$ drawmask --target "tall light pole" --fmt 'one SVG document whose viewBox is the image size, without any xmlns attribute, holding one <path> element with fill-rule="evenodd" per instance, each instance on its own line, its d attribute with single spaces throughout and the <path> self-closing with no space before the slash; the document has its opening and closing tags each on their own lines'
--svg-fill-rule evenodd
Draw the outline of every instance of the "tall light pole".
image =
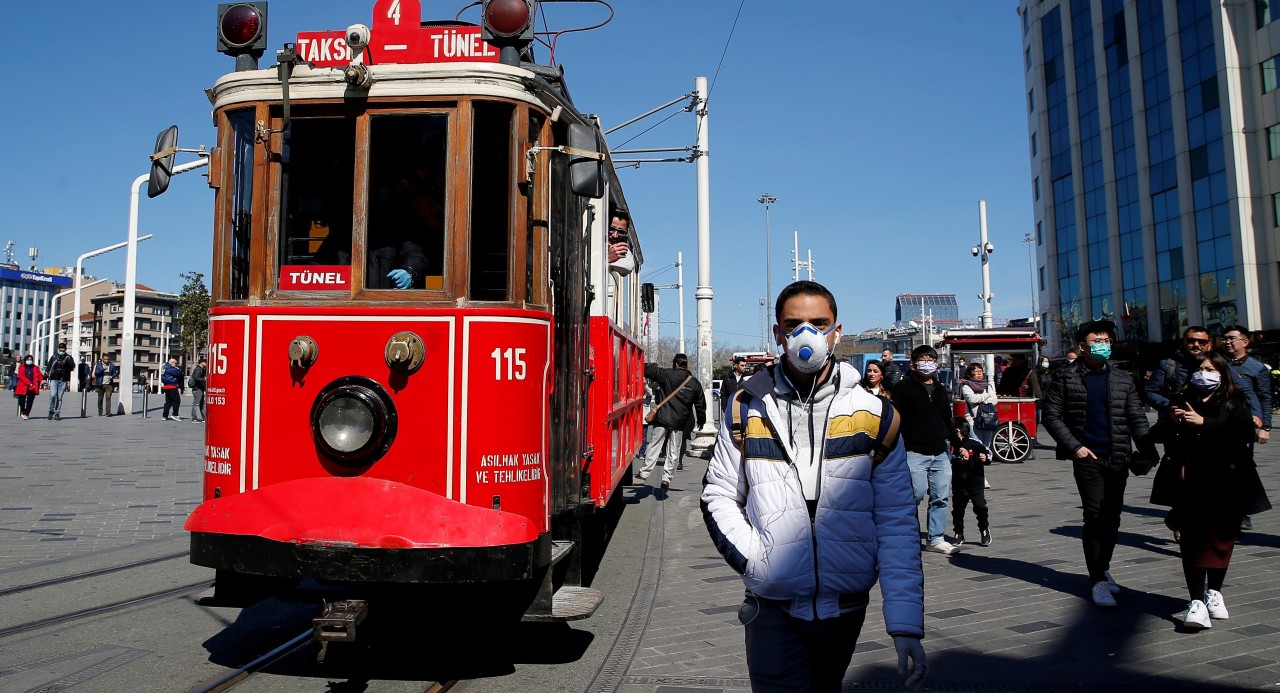
<svg viewBox="0 0 1280 693">
<path fill-rule="evenodd" d="M 1031 312 L 1032 326 L 1036 327 L 1038 323 L 1038 315 L 1036 283 L 1034 249 L 1035 238 L 1032 234 L 1028 233 L 1023 236 L 1022 242 L 1027 245 L 1029 265 L 1029 280 L 1031 303 Z"/>
<path fill-rule="evenodd" d="M 86 259 L 128 246 L 132 241 L 125 241 L 84 253 L 78 257 L 75 268 L 73 309 L 72 348 L 77 356 L 77 363 L 84 362 L 84 355 L 80 353 L 80 316 L 82 305 L 82 286 L 83 264 Z M 79 383 L 78 368 L 72 375 L 71 381 L 73 390 L 78 389 Z M 145 238 L 137 239 L 137 242 L 152 237 L 149 233 Z"/>
<path fill-rule="evenodd" d="M 981 259 L 983 293 L 979 294 L 979 298 L 983 301 L 983 312 L 980 318 L 981 328 L 988 329 L 992 327 L 993 317 L 991 307 L 991 301 L 994 296 L 990 286 L 989 259 L 995 249 L 993 244 L 988 240 L 985 200 L 979 200 L 979 207 L 980 243 L 971 248 L 971 253 Z M 994 355 L 988 354 L 986 358 L 985 371 L 994 375 Z"/>
<path fill-rule="evenodd" d="M 770 206 L 778 201 L 778 198 L 765 192 L 756 200 L 765 206 L 766 238 L 765 250 L 766 264 L 766 298 L 769 302 L 773 300 L 773 296 L 771 288 L 771 264 L 770 217 Z M 768 325 L 773 325 L 773 320 L 772 309 L 766 304 L 766 320 Z"/>
</svg>

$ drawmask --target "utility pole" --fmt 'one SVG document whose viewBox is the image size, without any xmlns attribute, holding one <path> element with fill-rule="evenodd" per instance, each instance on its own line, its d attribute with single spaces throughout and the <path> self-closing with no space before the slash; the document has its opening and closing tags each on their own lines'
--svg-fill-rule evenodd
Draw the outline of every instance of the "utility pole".
<svg viewBox="0 0 1280 693">
<path fill-rule="evenodd" d="M 1038 326 L 1038 315 L 1036 283 L 1034 249 L 1035 237 L 1028 232 L 1021 241 L 1027 245 L 1028 253 L 1031 306 L 1031 311 L 1032 327 Z"/>
<path fill-rule="evenodd" d="M 682 251 L 678 251 L 676 264 L 678 275 L 677 286 L 679 294 L 679 307 L 678 311 L 679 321 L 679 352 L 687 354 L 685 337 L 684 296 L 683 270 Z"/>
<path fill-rule="evenodd" d="M 695 116 L 696 140 L 695 144 L 697 195 L 698 245 L 698 285 L 696 291 L 698 330 L 698 377 L 709 398 L 713 367 L 712 304 L 714 294 L 711 283 L 710 203 L 709 182 L 709 142 L 707 102 L 708 94 L 707 80 L 705 76 L 695 78 Z"/>
<path fill-rule="evenodd" d="M 770 256 L 771 252 L 770 231 L 770 206 L 778 201 L 778 198 L 765 192 L 756 200 L 765 206 L 766 238 L 765 250 L 766 266 L 766 298 L 773 301 L 773 296 L 771 288 L 771 265 Z M 768 309 L 767 318 L 769 324 L 773 323 L 772 311 Z"/>
<path fill-rule="evenodd" d="M 988 238 L 987 221 L 985 200 L 979 200 L 979 207 L 980 243 L 972 247 L 971 251 L 974 256 L 981 259 L 983 293 L 978 296 L 983 302 L 983 312 L 980 318 L 981 328 L 988 329 L 992 327 L 993 320 L 991 301 L 994 296 L 991 290 L 990 281 L 989 263 L 990 255 L 996 250 Z M 994 354 L 988 354 L 985 359 L 984 370 L 994 382 Z"/>
</svg>

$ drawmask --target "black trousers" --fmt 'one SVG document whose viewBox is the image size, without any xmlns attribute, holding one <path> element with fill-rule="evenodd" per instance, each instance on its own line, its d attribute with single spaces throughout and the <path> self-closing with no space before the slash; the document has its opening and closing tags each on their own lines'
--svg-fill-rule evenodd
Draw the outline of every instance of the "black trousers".
<svg viewBox="0 0 1280 693">
<path fill-rule="evenodd" d="M 959 487 L 953 486 L 953 529 L 956 534 L 963 534 L 965 509 L 971 500 L 976 518 L 979 531 L 989 530 L 988 507 L 982 481 L 979 480 L 976 486 Z"/>
<path fill-rule="evenodd" d="M 170 416 L 170 411 L 175 416 L 179 416 L 181 405 L 181 396 L 177 388 L 164 389 L 165 400 L 162 415 L 164 417 Z"/>
<path fill-rule="evenodd" d="M 857 609 L 833 619 L 806 621 L 789 616 L 789 603 L 762 599 L 748 595 L 739 611 L 739 619 L 745 627 L 747 665 L 753 693 L 838 693 L 852 657 L 865 618 L 866 608 Z"/>
<path fill-rule="evenodd" d="M 1116 464 L 1105 458 L 1086 458 L 1073 460 L 1073 472 L 1080 495 L 1083 512 L 1083 547 L 1091 584 L 1105 580 L 1104 572 L 1108 571 L 1117 540 L 1124 494 L 1129 472 L 1126 464 Z"/>
</svg>

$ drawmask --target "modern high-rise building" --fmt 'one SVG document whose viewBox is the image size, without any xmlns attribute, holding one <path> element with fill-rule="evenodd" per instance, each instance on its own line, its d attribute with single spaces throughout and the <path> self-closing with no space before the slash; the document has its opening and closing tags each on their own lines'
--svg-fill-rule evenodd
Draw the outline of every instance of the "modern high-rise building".
<svg viewBox="0 0 1280 693">
<path fill-rule="evenodd" d="M 920 322 L 923 317 L 932 316 L 932 323 L 940 329 L 962 325 L 955 294 L 901 294 L 895 298 L 895 326 L 902 327 L 912 321 Z"/>
<path fill-rule="evenodd" d="M 16 355 L 29 353 L 40 329 L 49 316 L 51 299 L 60 291 L 71 285 L 71 278 L 29 270 L 23 270 L 18 265 L 0 265 L 0 312 L 0 348 Z M 46 337 L 53 329 L 52 322 L 43 326 Z"/>
<path fill-rule="evenodd" d="M 1203 324 L 1216 334 L 1236 322 L 1256 331 L 1280 329 L 1280 74 L 1280 4 L 1263 0 L 1020 0 L 1040 294 L 1043 325 L 1053 349 L 1064 347 L 1078 323 L 1095 318 L 1113 319 L 1129 345 L 1173 341 L 1189 325 Z"/>
</svg>

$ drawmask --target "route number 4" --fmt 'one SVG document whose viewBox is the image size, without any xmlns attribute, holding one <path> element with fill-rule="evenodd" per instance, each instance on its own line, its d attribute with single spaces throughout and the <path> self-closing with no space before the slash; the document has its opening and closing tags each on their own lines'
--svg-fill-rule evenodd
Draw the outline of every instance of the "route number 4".
<svg viewBox="0 0 1280 693">
<path fill-rule="evenodd" d="M 495 380 L 503 380 L 503 364 L 505 360 L 505 380 L 524 380 L 526 376 L 526 365 L 524 359 L 526 348 L 508 348 L 504 350 L 499 347 L 494 349 L 491 355 L 495 362 Z"/>
</svg>

